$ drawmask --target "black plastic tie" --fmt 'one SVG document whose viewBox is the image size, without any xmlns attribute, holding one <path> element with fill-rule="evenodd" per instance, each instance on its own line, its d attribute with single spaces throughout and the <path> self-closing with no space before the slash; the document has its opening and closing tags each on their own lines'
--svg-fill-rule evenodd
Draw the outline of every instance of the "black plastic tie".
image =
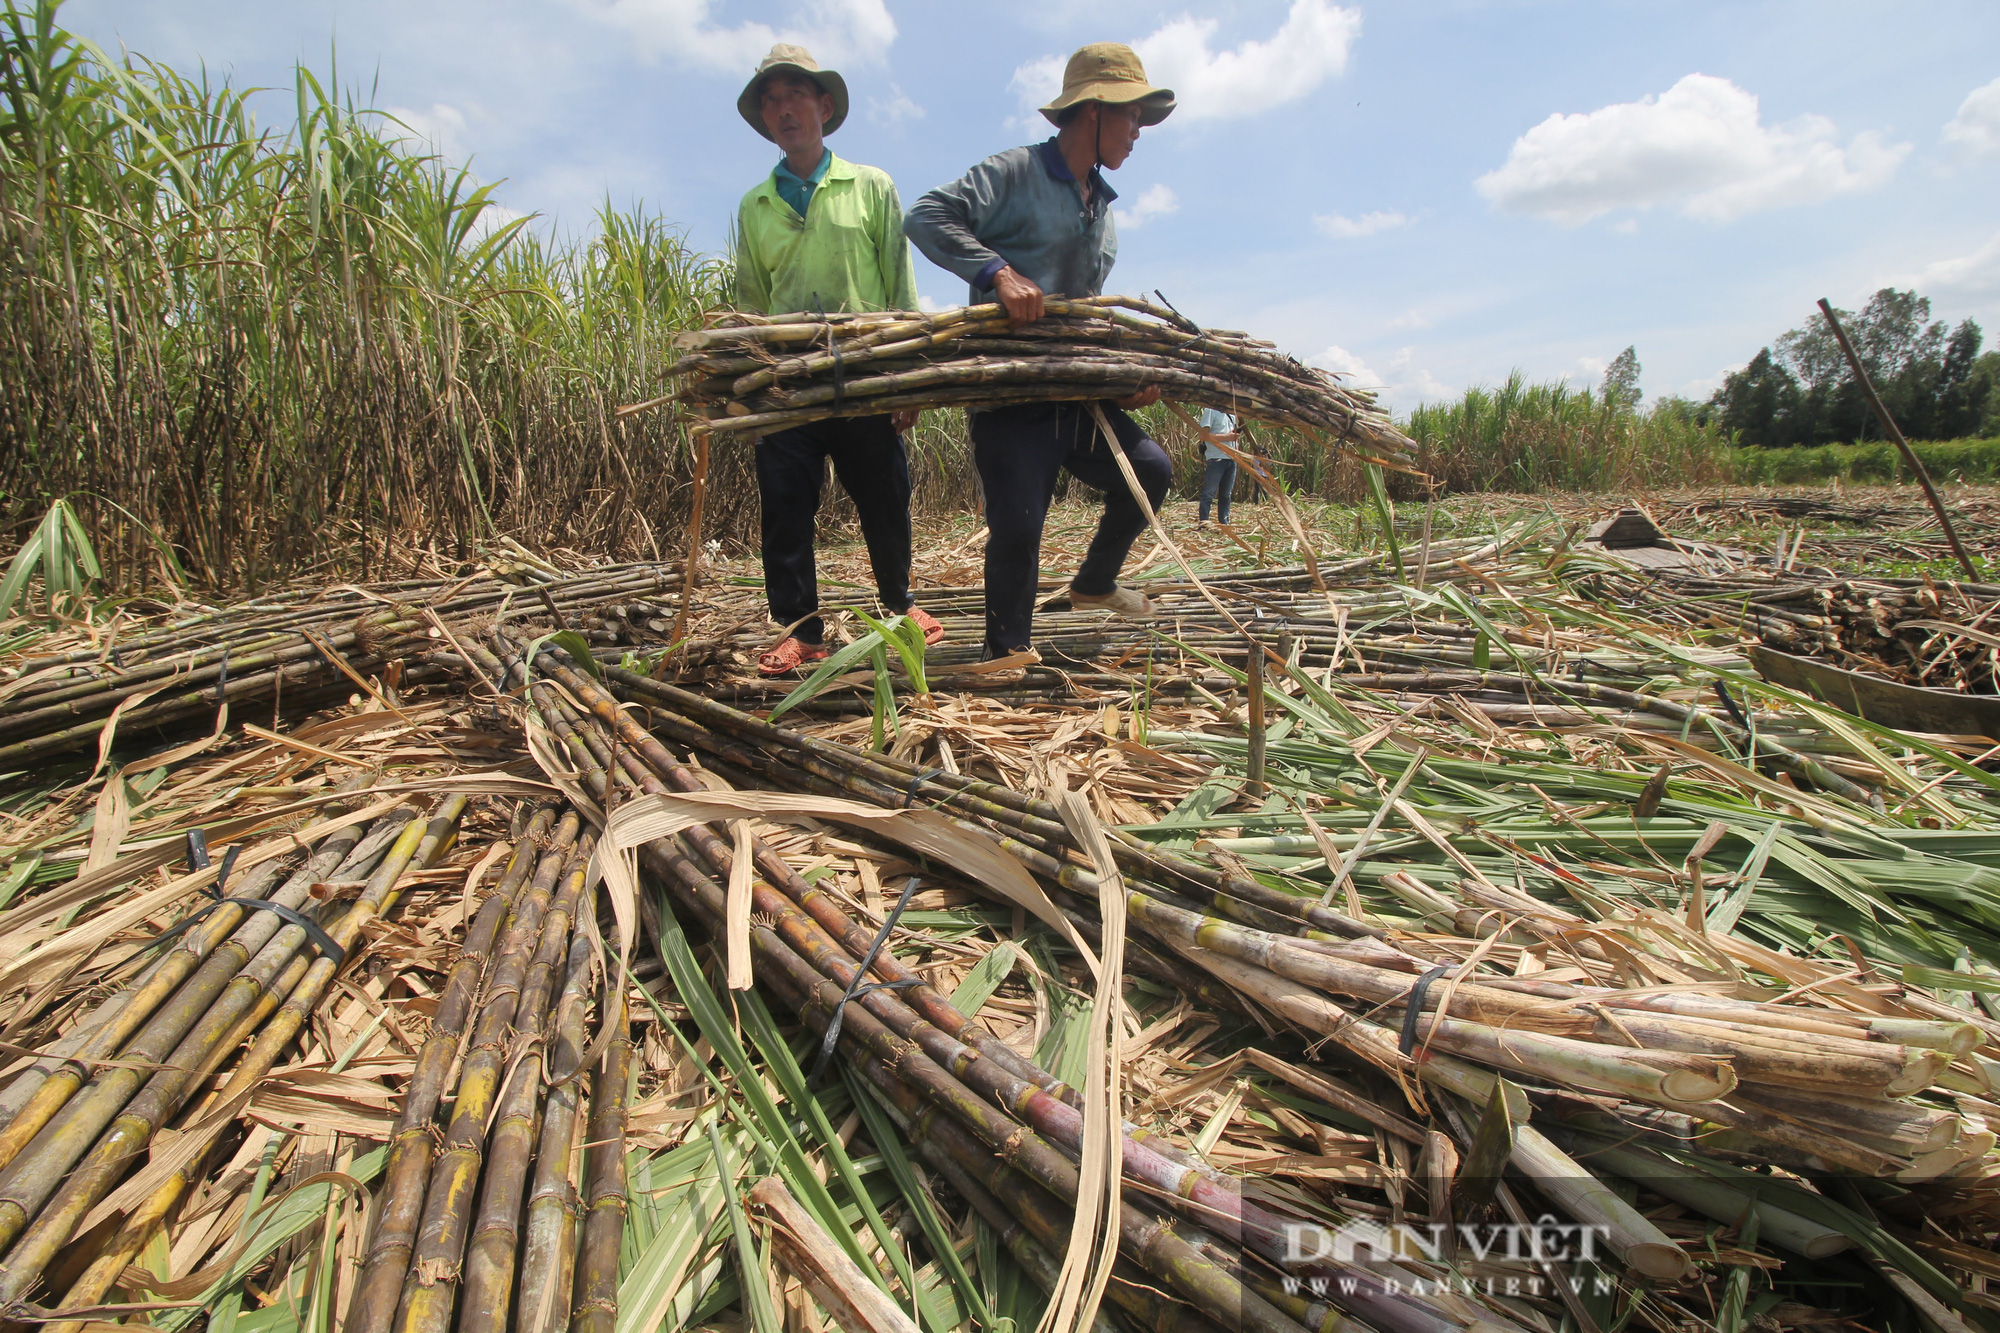
<svg viewBox="0 0 2000 1333">
<path fill-rule="evenodd" d="M 818 1082 L 838 1043 L 847 1003 L 874 991 L 900 989 L 918 984 L 916 980 L 887 983 L 868 983 L 866 979 L 873 964 L 887 941 L 921 881 L 918 876 L 910 876 L 897 903 L 888 914 L 867 952 L 860 962 L 853 980 L 834 1009 L 822 1038 L 818 1054 L 808 1080 L 809 1084 Z"/>
<path fill-rule="evenodd" d="M 1407 1057 L 1413 1054 L 1418 1034 L 1418 1022 L 1427 993 L 1432 984 L 1455 967 L 1457 963 L 1444 963 L 1435 966 L 1424 974 L 1414 983 L 1405 1001 L 1406 1007 L 1399 1038 L 1399 1051 Z"/>
</svg>

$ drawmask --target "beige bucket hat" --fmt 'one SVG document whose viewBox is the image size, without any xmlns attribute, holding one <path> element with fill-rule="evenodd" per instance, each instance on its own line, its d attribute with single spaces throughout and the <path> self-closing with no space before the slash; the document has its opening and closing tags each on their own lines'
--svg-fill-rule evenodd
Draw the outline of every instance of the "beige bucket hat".
<svg viewBox="0 0 2000 1333">
<path fill-rule="evenodd" d="M 830 134 L 843 123 L 849 113 L 849 94 L 843 78 L 838 72 L 820 67 L 812 55 L 804 47 L 778 43 L 763 59 L 738 98 L 738 109 L 744 120 L 764 138 L 774 139 L 761 121 L 760 86 L 767 76 L 774 73 L 797 73 L 812 80 L 834 99 L 834 111 L 823 125 L 822 134 Z"/>
<path fill-rule="evenodd" d="M 1105 42 L 1086 45 L 1074 53 L 1067 63 L 1061 94 L 1040 112 L 1053 123 L 1060 112 L 1073 105 L 1094 101 L 1118 105 L 1142 103 L 1140 123 L 1145 126 L 1157 125 L 1171 113 L 1176 103 L 1173 91 L 1150 86 L 1138 55 L 1126 44 Z"/>
</svg>

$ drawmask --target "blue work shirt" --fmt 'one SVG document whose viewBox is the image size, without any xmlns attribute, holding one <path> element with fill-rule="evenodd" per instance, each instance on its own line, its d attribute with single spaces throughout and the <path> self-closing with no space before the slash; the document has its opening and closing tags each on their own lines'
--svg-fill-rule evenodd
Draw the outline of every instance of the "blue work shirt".
<svg viewBox="0 0 2000 1333">
<path fill-rule="evenodd" d="M 1223 436 L 1235 431 L 1237 425 L 1229 415 L 1213 408 L 1204 408 L 1199 419 L 1200 426 L 1214 436 Z M 1208 460 L 1229 459 L 1229 455 L 1203 439 L 1201 449 L 1203 458 Z"/>
<path fill-rule="evenodd" d="M 807 214 L 812 194 L 825 178 L 833 159 L 831 149 L 825 149 L 821 159 L 809 178 L 801 178 L 791 170 L 786 160 L 782 156 L 773 173 L 775 187 L 780 197 L 802 218 Z"/>
<path fill-rule="evenodd" d="M 971 304 L 992 300 L 993 278 L 1002 267 L 1010 266 L 1050 295 L 1077 298 L 1100 295 L 1116 257 L 1117 243 L 1111 204 L 1117 196 L 1094 167 L 1089 174 L 1090 196 L 1086 204 L 1080 184 L 1052 138 L 1043 143 L 1006 150 L 974 166 L 958 180 L 927 193 L 912 206 L 905 221 L 905 234 L 924 256 L 968 282 Z"/>
</svg>

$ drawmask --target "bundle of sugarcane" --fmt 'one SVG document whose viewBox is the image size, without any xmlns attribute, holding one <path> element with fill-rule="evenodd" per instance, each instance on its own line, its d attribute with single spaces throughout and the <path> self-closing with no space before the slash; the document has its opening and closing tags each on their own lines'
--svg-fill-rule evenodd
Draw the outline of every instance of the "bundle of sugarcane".
<svg viewBox="0 0 2000 1333">
<path fill-rule="evenodd" d="M 1987 625 L 2000 605 L 2000 594 L 1990 589 L 1977 593 L 1964 584 L 1898 588 L 1871 579 L 1844 581 L 1819 589 L 1822 615 L 1833 625 L 1832 643 L 1843 666 L 1868 666 L 1910 684 L 1977 694 L 2000 694 L 2000 635 Z"/>
<path fill-rule="evenodd" d="M 1331 1038 L 1357 1058 L 1395 1074 L 1411 1074 L 1481 1106 L 1492 1097 L 1496 1077 L 1584 1096 L 1602 1123 L 1653 1124 L 1666 1111 L 1687 1127 L 1676 1147 L 1720 1131 L 1800 1166 L 1916 1181 L 1989 1171 L 1995 1141 L 1983 1124 L 1916 1096 L 1930 1088 L 1984 1087 L 1990 1067 L 1973 1052 L 1999 1029 L 1970 1017 L 1898 1018 L 1695 995 L 1660 995 L 1610 986 L 1538 983 L 1466 969 L 1434 988 L 1420 979 L 1447 955 L 1252 879 L 1175 858 L 1127 837 L 1114 843 L 1129 887 L 1128 921 L 1167 953 L 1187 960 L 1302 1030 Z M 696 696 L 613 669 L 612 688 L 654 710 L 657 729 L 710 755 L 710 766 L 776 784 L 898 807 L 914 797 L 986 830 L 1029 868 L 1070 890 L 1083 912 L 1097 887 L 1052 807 L 1001 788 L 789 732 Z M 1600 954 L 1582 920 L 1486 880 L 1461 880 L 1454 900 L 1404 871 L 1382 881 L 1423 913 L 1478 936 L 1509 920 L 1514 931 L 1563 936 L 1587 957 Z M 1516 1164 L 1546 1183 L 1578 1220 L 1608 1227 L 1614 1247 L 1640 1270 L 1664 1275 L 1684 1269 L 1686 1257 L 1635 1216 L 1582 1185 L 1589 1176 L 1535 1131 L 1522 1137 Z"/>
<path fill-rule="evenodd" d="M 7 1319 L 46 1318 L 34 1299 L 45 1292 L 65 1309 L 90 1311 L 154 1235 L 200 1171 L 206 1155 L 319 1009 L 340 967 L 371 924 L 394 910 L 414 871 L 429 868 L 450 848 L 470 798 L 450 794 L 424 814 L 406 806 L 339 822 L 298 859 L 267 859 L 231 897 L 189 921 L 174 946 L 77 1025 L 47 1055 L 18 1070 L 0 1095 L 0 1304 Z M 122 1186 L 159 1132 L 190 1106 L 171 1153 Z M 359 886 L 353 899 L 324 896 L 328 880 Z M 233 1060 L 222 1088 L 204 1102 L 208 1079 Z M 81 1272 L 49 1290 L 58 1257 L 66 1274 Z M 122 1214 L 125 1220 L 114 1230 L 97 1225 Z M 86 1255 L 67 1252 L 81 1234 Z"/>
<path fill-rule="evenodd" d="M 707 420 L 711 431 L 767 433 L 827 418 L 949 406 L 991 407 L 1014 403 L 1119 399 L 1156 385 L 1166 398 L 1331 437 L 1363 454 L 1407 469 L 1416 448 L 1379 409 L 1371 392 L 1349 387 L 1242 333 L 1202 329 L 1167 308 L 1130 297 L 1106 296 L 1077 300 L 1049 298 L 1044 319 L 1016 326 L 997 303 L 934 312 L 887 312 L 855 315 L 758 317 L 739 315 L 676 339 L 685 355 L 668 374 L 691 379 L 676 393 L 626 412 L 678 401 Z"/>
<path fill-rule="evenodd" d="M 592 952 L 579 913 L 595 910 L 582 893 L 594 838 L 574 811 L 542 807 L 530 817 L 466 933 L 405 1095 L 347 1328 L 355 1333 L 538 1328 L 587 1327 L 605 1311 L 605 1273 L 617 1274 L 617 1231 L 597 1220 L 622 1208 L 624 1041 L 619 1038 L 596 1075 L 587 1118 L 581 1091 Z M 589 1124 L 590 1212 L 579 1249 L 573 1218 L 582 1196 L 575 1183 L 578 1135 Z M 449 1115 L 436 1121 L 449 1094 Z M 616 1315 L 614 1280 L 608 1309 Z"/>
<path fill-rule="evenodd" d="M 1030 1275 L 1054 1275 L 1077 1206 L 1083 1118 L 1076 1094 L 968 1018 L 889 950 L 876 951 L 870 933 L 753 835 L 749 939 L 756 977 L 812 1030 L 823 1031 L 840 1015 L 839 1047 L 931 1162 L 972 1186 L 967 1199 L 995 1212 Z M 1313 1298 L 1257 1279 L 1240 1266 L 1268 1261 L 1334 1282 L 1336 1304 L 1385 1333 L 1437 1333 L 1470 1326 L 1519 1327 L 1492 1304 L 1441 1288 L 1420 1294 L 1329 1255 L 1299 1263 L 1288 1222 L 1246 1196 L 1241 1186 L 1127 1124 L 1121 1144 L 1123 1175 L 1135 1185 L 1116 1219 L 1123 1261 L 1106 1297 L 1142 1325 L 1203 1332 L 1215 1326 L 1292 1333 L 1334 1317 Z M 586 675 L 546 649 L 536 654 L 532 679 L 523 658 L 528 645 L 496 632 L 493 657 L 480 652 L 480 666 L 527 690 L 530 705 L 591 797 L 608 806 L 626 794 L 705 791 L 705 785 Z M 639 847 L 641 863 L 664 885 L 674 906 L 722 934 L 738 844 L 713 827 L 699 824 Z M 865 957 L 886 987 L 859 989 Z"/>
<path fill-rule="evenodd" d="M 459 580 L 334 590 L 293 605 L 250 604 L 208 612 L 139 633 L 95 632 L 88 647 L 19 660 L 7 667 L 13 678 L 0 692 L 0 770 L 97 744 L 110 716 L 124 734 L 211 717 L 221 705 L 322 706 L 328 696 L 373 691 L 368 675 L 448 644 L 451 637 L 470 622 L 532 607 L 599 643 L 630 636 L 635 621 L 649 638 L 667 630 L 671 611 L 646 599 L 681 586 L 677 565 L 630 565 L 520 587 L 487 571 Z M 437 676 L 421 662 L 413 666 L 412 683 Z"/>
</svg>

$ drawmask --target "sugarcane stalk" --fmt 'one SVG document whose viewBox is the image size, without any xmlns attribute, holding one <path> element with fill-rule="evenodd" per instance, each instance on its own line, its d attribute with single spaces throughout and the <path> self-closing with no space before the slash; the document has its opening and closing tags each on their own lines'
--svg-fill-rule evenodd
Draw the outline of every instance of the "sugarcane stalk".
<svg viewBox="0 0 2000 1333">
<path fill-rule="evenodd" d="M 114 1058 L 119 1047 L 150 1017 L 202 960 L 238 926 L 245 910 L 226 900 L 148 967 L 134 983 L 108 999 L 51 1053 L 73 1059 L 47 1058 L 29 1066 L 9 1085 L 0 1110 L 0 1168 L 4 1168 L 81 1085 L 92 1060 Z M 261 865 L 231 898 L 262 899 L 273 881 L 286 874 L 289 858 Z"/>
<path fill-rule="evenodd" d="M 976 1160 L 971 1169 L 954 1159 L 936 1139 L 911 1134 L 911 1139 L 921 1154 L 984 1221 L 1033 1282 L 1045 1292 L 1054 1291 L 1060 1266 L 1053 1252 L 1066 1246 L 1072 1221 L 1051 1195 L 1011 1170 L 990 1174 L 997 1194 L 974 1178 L 973 1170 L 990 1171 L 988 1163 Z M 1167 1333 L 1221 1333 L 1217 1325 L 1192 1307 L 1165 1297 L 1128 1259 L 1120 1258 L 1105 1297 L 1141 1328 Z M 1097 1322 L 1098 1333 L 1109 1333 L 1108 1316 L 1100 1311 Z M 895 1107 L 884 1107 L 907 1133 L 909 1127 Z"/>
<path fill-rule="evenodd" d="M 604 667 L 606 679 L 640 697 L 637 702 L 668 704 L 678 714 L 761 743 L 775 744 L 865 774 L 873 775 L 893 789 L 909 788 L 920 774 L 925 779 L 915 789 L 933 788 L 972 814 L 1006 821 L 992 806 L 1030 816 L 1034 823 L 1016 823 L 1025 831 L 1069 845 L 1069 837 L 1054 806 L 962 775 L 936 774 L 877 755 L 862 755 L 843 747 L 781 728 L 688 691 L 611 666 Z M 1172 884 L 1197 887 L 1343 937 L 1384 933 L 1320 906 L 1316 902 L 1274 890 L 1256 882 L 1157 851 L 1120 830 L 1108 829 L 1115 858 L 1128 874 Z M 1094 897 L 1094 878 L 1088 896 Z"/>
<path fill-rule="evenodd" d="M 1032 1153 L 1045 1178 L 1068 1181 L 1072 1201 L 1075 1189 L 1074 1166 L 1025 1130 L 1002 1128 L 996 1113 L 970 1091 L 961 1087 L 956 1096 L 945 1090 L 955 1083 L 949 1074 L 912 1047 L 899 1056 L 898 1067 L 907 1077 L 914 1069 L 931 1081 L 935 1095 L 942 1096 L 956 1114 L 972 1116 L 986 1126 L 993 1141 L 1008 1140 L 1011 1153 Z M 845 986 L 825 979 L 765 927 L 752 931 L 752 945 L 761 964 L 760 974 L 795 1010 L 810 1008 L 802 998 L 818 987 L 830 990 L 836 999 Z M 646 844 L 641 850 L 668 883 L 680 882 L 694 898 L 694 905 L 709 920 L 719 923 L 725 910 L 722 890 L 666 839 Z M 570 751 L 582 767 L 586 784 L 600 794 L 608 789 L 608 777 L 590 751 L 579 739 Z M 760 898 L 758 908 L 798 918 L 798 913 L 766 889 L 767 898 Z M 567 721 L 549 704 L 544 718 L 567 740 L 573 735 Z M 850 1023 L 860 1016 L 872 1025 L 875 1020 L 857 1005 L 849 1005 Z M 1222 1296 L 1219 1308 L 1233 1309 L 1242 1289 L 1235 1287 L 1235 1297 Z M 824 1025 L 825 1018 L 815 1011 L 805 1016 Z M 1172 1281 L 1172 1275 L 1149 1268 L 1155 1275 Z M 874 1033 L 887 1034 L 877 1024 Z M 1042 1101 L 1056 1104 L 1044 1095 Z"/>
<path fill-rule="evenodd" d="M 1853 1240 L 1840 1231 L 1811 1220 L 1709 1174 L 1648 1150 L 1580 1137 L 1574 1150 L 1580 1159 L 1621 1176 L 1686 1207 L 1725 1224 L 1738 1224 L 1748 1209 L 1758 1213 L 1760 1238 L 1807 1258 L 1822 1259 L 1852 1248 Z"/>
<path fill-rule="evenodd" d="M 432 1121 L 444 1093 L 446 1077 L 458 1058 L 459 1039 L 491 961 L 494 944 L 511 916 L 517 894 L 543 856 L 543 845 L 556 823 L 557 809 L 544 805 L 532 815 L 491 892 L 482 901 L 447 978 L 433 1021 L 433 1030 L 421 1049 L 408 1084 L 375 1209 L 376 1220 L 346 1324 L 350 1333 L 385 1333 L 394 1318 L 421 1216 L 432 1160 Z M 573 838 L 575 824 L 564 824 Z"/>
<path fill-rule="evenodd" d="M 572 1179 L 582 1082 L 582 1063 L 587 1041 L 585 1013 L 592 955 L 589 940 L 579 932 L 572 941 L 568 977 L 558 1008 L 549 1064 L 549 1088 L 528 1202 L 525 1241 L 522 1249 L 519 1309 L 516 1322 L 522 1333 L 565 1333 L 570 1315 L 578 1194 Z"/>
<path fill-rule="evenodd" d="M 149 1080 L 143 1065 L 168 1064 L 185 1037 L 233 987 L 236 1008 L 216 1022 L 224 1028 L 284 960 L 274 957 L 260 972 L 237 985 L 237 976 L 277 938 L 294 951 L 305 941 L 305 931 L 285 924 L 273 913 L 258 911 L 239 921 L 225 941 L 207 951 L 186 981 L 148 1016 L 126 1008 L 85 1050 L 100 1056 L 113 1049 L 130 1066 L 102 1070 L 78 1096 L 85 1065 L 69 1062 L 48 1076 L 0 1137 L 0 1149 L 11 1161 L 0 1177 L 0 1251 L 11 1244 L 60 1179 Z M 296 909 L 306 901 L 312 885 L 360 852 L 362 830 L 351 827 L 332 834 L 315 855 L 281 887 L 271 901 Z M 153 1077 L 186 1080 L 186 1070 L 163 1070 Z M 146 1021 L 126 1045 L 115 1047 L 142 1016 Z M 162 976 L 185 975 L 185 965 L 178 962 Z M 380 852 L 383 840 L 371 837 L 373 851 Z M 389 827 L 398 828 L 402 822 L 390 816 Z M 195 943 L 207 942 L 205 931 Z"/>
<path fill-rule="evenodd" d="M 938 1082 L 928 1095 L 958 1115 L 970 1114 L 972 1088 L 962 1086 L 946 1069 L 970 1079 L 986 1101 L 976 1102 L 982 1113 L 987 1104 L 1001 1106 L 1074 1149 L 1081 1141 L 1081 1116 L 1075 1107 L 1044 1092 L 1037 1082 L 1054 1082 L 1042 1073 L 1038 1081 L 1011 1076 L 994 1060 L 977 1058 L 979 1053 L 917 1017 L 888 991 L 875 991 L 848 1007 L 851 1023 L 857 1010 L 869 1017 L 855 1029 L 892 1044 L 900 1070 L 909 1071 L 911 1060 L 921 1057 Z M 752 933 L 758 959 L 792 981 L 802 1014 L 824 1028 L 839 997 L 854 978 L 856 966 L 822 929 L 765 886 L 753 885 L 755 911 L 772 918 L 785 940 L 765 928 Z M 1127 1136 L 1124 1155 L 1126 1170 L 1165 1198 L 1188 1197 L 1206 1213 L 1226 1218 L 1272 1258 L 1287 1252 L 1285 1225 L 1232 1191 Z M 720 890 L 669 846 L 654 843 L 669 875 L 682 881 L 706 916 L 719 923 L 724 909 Z M 604 783 L 603 770 L 592 771 L 593 755 L 581 744 L 572 752 L 585 767 L 586 782 Z M 551 699 L 544 712 L 561 735 L 571 730 Z M 1409 1313 L 1393 1300 L 1375 1316 L 1402 1319 Z M 879 1010 L 898 1031 L 897 1037 L 875 1018 Z M 562 682 L 574 690 L 588 686 L 579 678 Z M 915 1048 L 893 1046 L 914 1039 Z M 717 867 L 726 874 L 726 858 Z"/>
<path fill-rule="evenodd" d="M 1185 949 L 1186 955 L 1292 1022 L 1327 1035 L 1372 1064 L 1399 1076 L 1410 1072 L 1478 1106 L 1491 1105 L 1496 1077 L 1454 1057 L 1431 1054 L 1420 1044 L 1411 1058 L 1401 1055 L 1394 1037 L 1378 1026 L 1354 1016 L 1271 973 L 1223 955 L 1197 949 Z M 1686 1271 L 1689 1261 L 1677 1245 L 1593 1178 L 1530 1125 L 1519 1124 L 1510 1161 L 1544 1187 L 1582 1224 L 1600 1227 L 1622 1260 L 1650 1276 L 1670 1279 Z M 1519 1118 L 1525 1121 L 1528 1108 L 1522 1105 Z"/>
<path fill-rule="evenodd" d="M 267 983 L 237 989 L 244 1000 L 224 1022 L 215 1010 L 202 1016 L 202 1033 L 192 1033 L 174 1053 L 176 1067 L 155 1075 L 23 1231 L 0 1269 L 0 1306 L 23 1298 L 86 1214 L 131 1167 L 160 1124 L 175 1111 L 198 1077 L 220 1062 L 229 1048 L 214 1049 L 222 1040 L 241 1032 L 244 1013 Z M 328 933 L 341 948 L 351 947 L 365 925 L 394 906 L 402 873 L 413 863 L 429 866 L 447 849 L 470 798 L 455 795 L 444 797 L 427 821 L 411 820 L 353 903 Z M 246 1091 L 269 1072 L 319 1002 L 336 969 L 332 958 L 320 955 L 309 964 L 272 1021 L 263 1025 L 217 1100 L 225 1102 Z M 299 937 L 286 948 L 274 940 L 258 957 L 291 957 L 305 936 L 302 929 L 289 925 L 279 934 Z M 15 1197 L 0 1205 L 0 1222 L 18 1214 L 25 1223 L 29 1211 Z M 25 1173 L 19 1193 L 38 1190 L 45 1199 L 54 1185 Z"/>
<path fill-rule="evenodd" d="M 625 1163 L 625 1113 L 632 1052 L 622 981 L 606 984 L 607 1001 L 614 1010 L 609 1020 L 615 1035 L 592 1079 L 589 1127 L 587 1210 L 576 1264 L 575 1299 L 569 1325 L 579 1333 L 614 1333 L 617 1319 L 620 1251 L 628 1205 Z"/>
<path fill-rule="evenodd" d="M 583 864 L 580 815 L 566 810 L 550 846 L 518 901 L 503 945 L 486 986 L 482 1008 L 465 1053 L 442 1149 L 433 1165 L 418 1229 L 393 1326 L 402 1333 L 428 1333 L 448 1327 L 458 1292 L 476 1185 L 484 1156 L 490 1119 L 507 1063 L 507 1041 L 523 998 L 526 975 L 543 931 L 549 905 L 567 866 Z"/>
<path fill-rule="evenodd" d="M 536 1142 L 543 1087 L 543 1037 L 558 963 L 571 962 L 571 931 L 594 838 L 586 834 L 544 921 L 539 946 L 527 974 L 513 1025 L 522 1040 L 513 1050 L 514 1072 L 493 1122 L 478 1207 L 467 1252 L 458 1325 L 462 1333 L 503 1333 L 508 1328 L 523 1196 L 527 1186 L 529 1161 Z M 565 967 L 565 978 L 574 976 L 574 967 Z"/>
</svg>

